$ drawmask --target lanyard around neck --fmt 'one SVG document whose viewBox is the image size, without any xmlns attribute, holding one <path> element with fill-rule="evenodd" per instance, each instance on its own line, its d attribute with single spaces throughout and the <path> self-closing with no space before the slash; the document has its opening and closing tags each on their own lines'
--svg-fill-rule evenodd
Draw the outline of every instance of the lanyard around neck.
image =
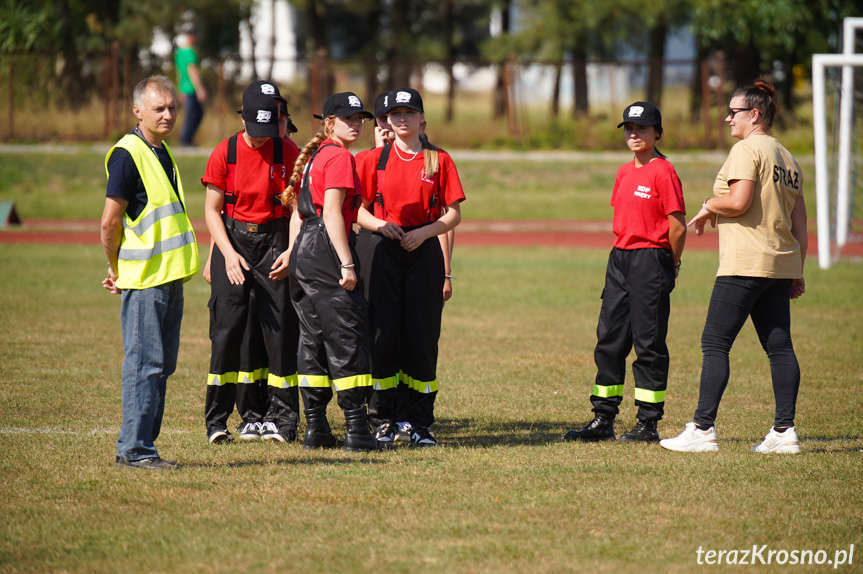
<svg viewBox="0 0 863 574">
<path fill-rule="evenodd" d="M 148 140 L 144 136 L 138 125 L 135 126 L 134 131 L 147 145 L 151 149 L 158 160 L 159 160 L 159 156 L 156 147 L 152 146 Z M 176 177 L 176 169 L 173 165 L 173 160 L 172 163 L 172 177 L 171 182 L 174 188 L 178 187 L 177 186 Z"/>
</svg>

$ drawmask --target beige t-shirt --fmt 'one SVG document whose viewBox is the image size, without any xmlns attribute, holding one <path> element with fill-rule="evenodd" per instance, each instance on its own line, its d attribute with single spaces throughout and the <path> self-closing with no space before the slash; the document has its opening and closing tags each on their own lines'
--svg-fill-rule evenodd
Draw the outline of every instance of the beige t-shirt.
<svg viewBox="0 0 863 574">
<path fill-rule="evenodd" d="M 714 196 L 720 197 L 730 193 L 729 180 L 747 180 L 756 182 L 751 206 L 746 213 L 736 217 L 717 216 L 720 248 L 720 260 L 717 276 L 738 276 L 792 279 L 802 277 L 802 264 L 799 244 L 791 232 L 791 213 L 798 195 L 802 193 L 803 177 L 798 164 L 791 154 L 773 137 L 759 134 L 740 141 L 733 146 L 714 183 Z"/>
</svg>

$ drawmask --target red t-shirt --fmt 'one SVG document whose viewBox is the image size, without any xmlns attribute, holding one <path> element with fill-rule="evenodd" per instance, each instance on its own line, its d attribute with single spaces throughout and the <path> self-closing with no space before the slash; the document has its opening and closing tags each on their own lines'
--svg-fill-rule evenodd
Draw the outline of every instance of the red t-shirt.
<svg viewBox="0 0 863 574">
<path fill-rule="evenodd" d="M 671 163 L 659 157 L 637 169 L 634 160 L 621 166 L 618 171 L 611 199 L 611 205 L 614 209 L 613 230 L 617 237 L 614 246 L 621 249 L 662 248 L 670 250 L 668 215 L 678 211 L 686 214 L 681 183 Z"/>
<path fill-rule="evenodd" d="M 439 170 L 435 177 L 429 179 L 424 172 L 424 157 L 421 153 L 408 160 L 402 159 L 413 156 L 396 150 L 394 142 L 382 179 L 381 193 L 383 197 L 385 220 L 403 227 L 419 226 L 437 219 L 440 206 L 446 206 L 465 200 L 464 192 L 454 163 L 448 153 L 438 148 Z M 373 201 L 378 190 L 378 176 L 377 165 L 383 148 L 376 148 L 368 153 L 359 167 L 360 175 L 363 185 L 365 201 Z M 438 209 L 430 208 L 430 200 L 435 192 L 435 178 L 440 182 L 437 187 Z M 370 212 L 374 206 L 376 216 L 381 217 L 380 208 L 375 204 L 369 204 Z"/>
<path fill-rule="evenodd" d="M 281 193 L 287 186 L 295 162 L 299 154 L 299 148 L 289 139 L 282 138 L 284 165 L 273 165 L 273 140 L 269 138 L 264 145 L 257 149 L 251 148 L 245 141 L 241 131 L 237 138 L 237 154 L 234 175 L 234 187 L 235 200 L 232 217 L 240 221 L 251 223 L 266 223 L 275 217 L 274 196 Z M 228 138 L 219 143 L 212 153 L 201 181 L 204 186 L 211 184 L 227 192 L 227 168 Z"/>
<path fill-rule="evenodd" d="M 355 197 L 362 194 L 362 186 L 356 171 L 355 157 L 345 148 L 330 139 L 326 139 L 320 145 L 319 150 L 312 163 L 310 170 L 303 178 L 309 177 L 309 186 L 313 203 L 319 216 L 322 215 L 325 191 L 334 188 L 346 188 L 346 194 L 342 207 L 342 212 L 345 222 L 346 233 L 349 237 L 352 223 L 356 222 L 357 214 L 359 207 Z M 301 181 L 299 190 L 303 190 Z"/>
</svg>

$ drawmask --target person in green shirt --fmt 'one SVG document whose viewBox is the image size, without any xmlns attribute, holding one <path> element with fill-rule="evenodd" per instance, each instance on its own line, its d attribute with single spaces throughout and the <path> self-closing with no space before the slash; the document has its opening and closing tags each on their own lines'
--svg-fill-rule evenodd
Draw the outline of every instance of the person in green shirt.
<svg viewBox="0 0 863 574">
<path fill-rule="evenodd" d="M 197 39 L 197 30 L 190 28 L 177 37 L 177 48 L 175 52 L 175 62 L 178 74 L 179 95 L 183 103 L 184 122 L 181 130 L 180 145 L 185 146 L 192 146 L 195 134 L 203 118 L 204 112 L 203 104 L 206 100 L 207 93 L 202 81 L 195 46 Z"/>
</svg>

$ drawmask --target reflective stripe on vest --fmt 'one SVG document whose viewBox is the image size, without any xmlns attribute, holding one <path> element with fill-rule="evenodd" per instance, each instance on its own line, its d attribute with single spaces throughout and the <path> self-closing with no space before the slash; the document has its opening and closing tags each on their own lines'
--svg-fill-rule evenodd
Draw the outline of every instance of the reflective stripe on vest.
<svg viewBox="0 0 863 574">
<path fill-rule="evenodd" d="M 123 148 L 131 155 L 147 192 L 147 204 L 136 220 L 131 219 L 128 213 L 124 214 L 123 233 L 119 254 L 117 286 L 121 289 L 140 289 L 158 286 L 178 279 L 189 280 L 199 268 L 199 258 L 196 239 L 185 209 L 183 188 L 175 162 L 168 146 L 164 145 L 177 174 L 177 188 L 176 193 L 155 152 L 141 138 L 133 134 L 126 134 L 108 153 L 105 160 L 106 174 L 108 162 L 115 149 Z"/>
</svg>

